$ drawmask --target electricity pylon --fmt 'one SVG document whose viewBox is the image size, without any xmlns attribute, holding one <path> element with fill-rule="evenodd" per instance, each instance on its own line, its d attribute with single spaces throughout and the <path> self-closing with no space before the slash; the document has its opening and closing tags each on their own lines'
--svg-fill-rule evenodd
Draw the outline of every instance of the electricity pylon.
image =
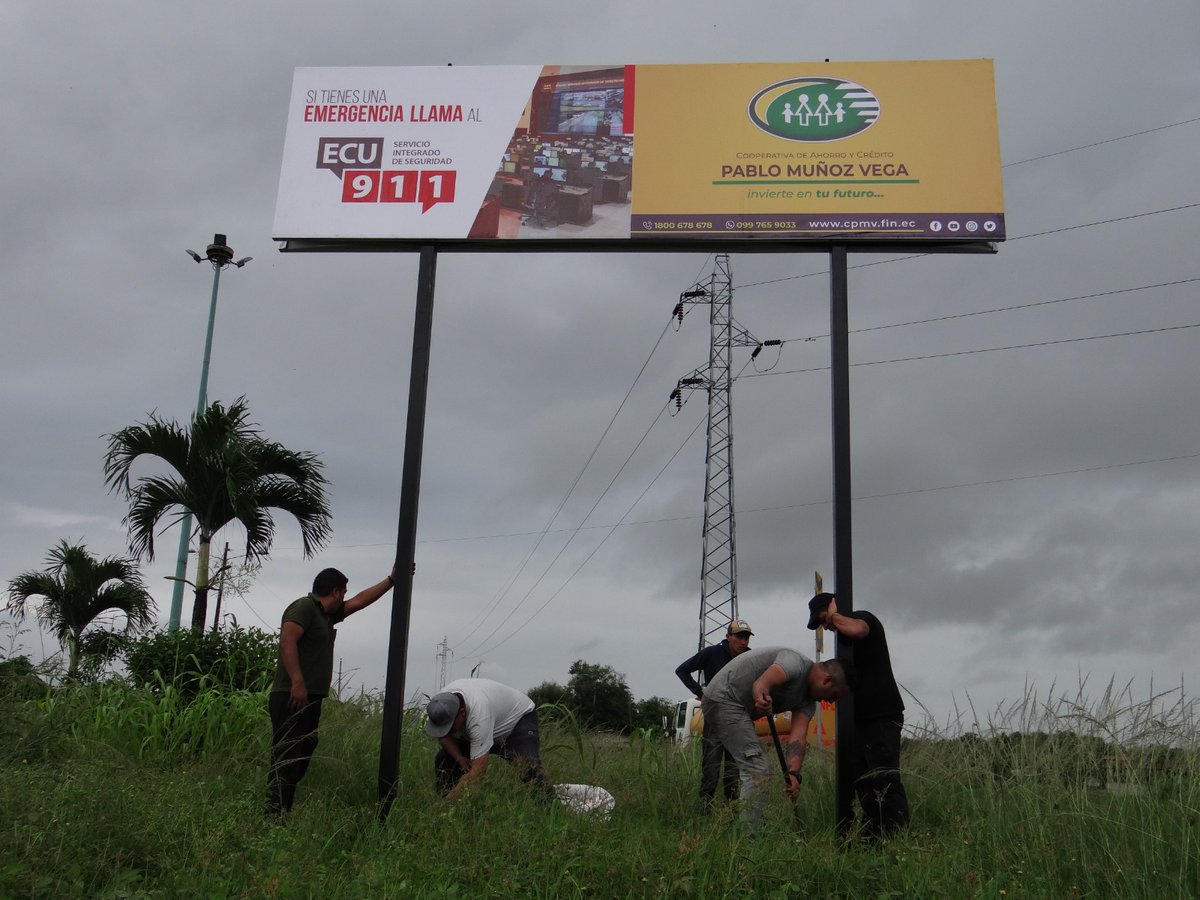
<svg viewBox="0 0 1200 900">
<path fill-rule="evenodd" d="M 438 646 L 437 661 L 438 659 L 438 673 L 437 690 L 440 692 L 447 682 L 447 665 L 448 657 L 452 655 L 453 651 L 449 648 L 447 637 L 445 635 L 442 642 Z"/>
<path fill-rule="evenodd" d="M 723 638 L 730 620 L 737 617 L 736 556 L 734 501 L 733 440 L 731 394 L 731 355 L 734 347 L 754 347 L 755 357 L 764 345 L 779 345 L 779 341 L 759 341 L 732 318 L 733 288 L 728 254 L 717 254 L 711 276 L 681 294 L 674 313 L 680 322 L 688 305 L 710 304 L 710 356 L 708 364 L 680 380 L 671 396 L 677 408 L 682 404 L 682 390 L 706 390 L 708 395 L 707 443 L 699 631 L 699 649 Z"/>
</svg>

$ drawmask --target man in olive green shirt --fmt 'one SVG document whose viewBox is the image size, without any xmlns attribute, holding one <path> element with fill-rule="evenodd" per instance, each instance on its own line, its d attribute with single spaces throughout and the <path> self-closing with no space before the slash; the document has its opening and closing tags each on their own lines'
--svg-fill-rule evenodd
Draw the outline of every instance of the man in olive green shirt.
<svg viewBox="0 0 1200 900">
<path fill-rule="evenodd" d="M 278 659 L 269 702 L 273 733 L 272 760 L 268 776 L 267 816 L 280 817 L 291 810 L 297 785 L 304 775 L 317 744 L 322 700 L 328 695 L 332 679 L 335 626 L 350 615 L 370 605 L 395 585 L 391 575 L 346 600 L 348 578 L 337 569 L 327 568 L 318 573 L 313 583 L 312 592 L 289 605 L 282 616 Z"/>
</svg>

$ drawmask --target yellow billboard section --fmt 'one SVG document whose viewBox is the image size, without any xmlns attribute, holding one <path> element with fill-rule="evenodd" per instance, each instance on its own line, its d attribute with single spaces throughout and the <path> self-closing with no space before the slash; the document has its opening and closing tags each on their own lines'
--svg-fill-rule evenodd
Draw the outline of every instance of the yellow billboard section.
<svg viewBox="0 0 1200 900">
<path fill-rule="evenodd" d="M 633 171 L 632 233 L 644 235 L 677 229 L 758 236 L 775 233 L 797 237 L 832 233 L 899 237 L 1004 239 L 1003 199 L 992 61 L 988 60 L 692 65 L 639 65 L 636 69 L 636 164 Z"/>
</svg>

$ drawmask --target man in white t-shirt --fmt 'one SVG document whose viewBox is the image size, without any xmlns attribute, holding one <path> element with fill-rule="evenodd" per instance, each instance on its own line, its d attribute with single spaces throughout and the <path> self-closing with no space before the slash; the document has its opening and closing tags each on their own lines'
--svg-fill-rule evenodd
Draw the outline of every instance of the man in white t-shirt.
<svg viewBox="0 0 1200 900">
<path fill-rule="evenodd" d="M 436 786 L 447 801 L 456 799 L 464 787 L 481 778 L 487 768 L 490 755 L 494 753 L 519 768 L 522 780 L 548 799 L 554 794 L 546 778 L 540 758 L 540 732 L 535 704 L 526 694 L 490 679 L 469 678 L 452 681 L 427 704 L 426 733 L 439 741 L 440 747 L 434 759 Z"/>
</svg>

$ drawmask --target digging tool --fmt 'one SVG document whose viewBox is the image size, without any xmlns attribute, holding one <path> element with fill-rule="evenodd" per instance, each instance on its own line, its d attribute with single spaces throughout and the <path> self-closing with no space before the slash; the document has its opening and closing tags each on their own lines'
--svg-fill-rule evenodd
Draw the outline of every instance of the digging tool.
<svg viewBox="0 0 1200 900">
<path fill-rule="evenodd" d="M 775 722 L 774 711 L 767 715 L 768 725 L 786 785 L 789 779 L 795 777 L 798 786 L 802 780 L 799 773 L 794 774 L 789 773 L 782 745 Z M 803 824 L 799 808 L 796 804 L 796 800 L 789 797 L 797 827 L 802 828 Z"/>
</svg>

